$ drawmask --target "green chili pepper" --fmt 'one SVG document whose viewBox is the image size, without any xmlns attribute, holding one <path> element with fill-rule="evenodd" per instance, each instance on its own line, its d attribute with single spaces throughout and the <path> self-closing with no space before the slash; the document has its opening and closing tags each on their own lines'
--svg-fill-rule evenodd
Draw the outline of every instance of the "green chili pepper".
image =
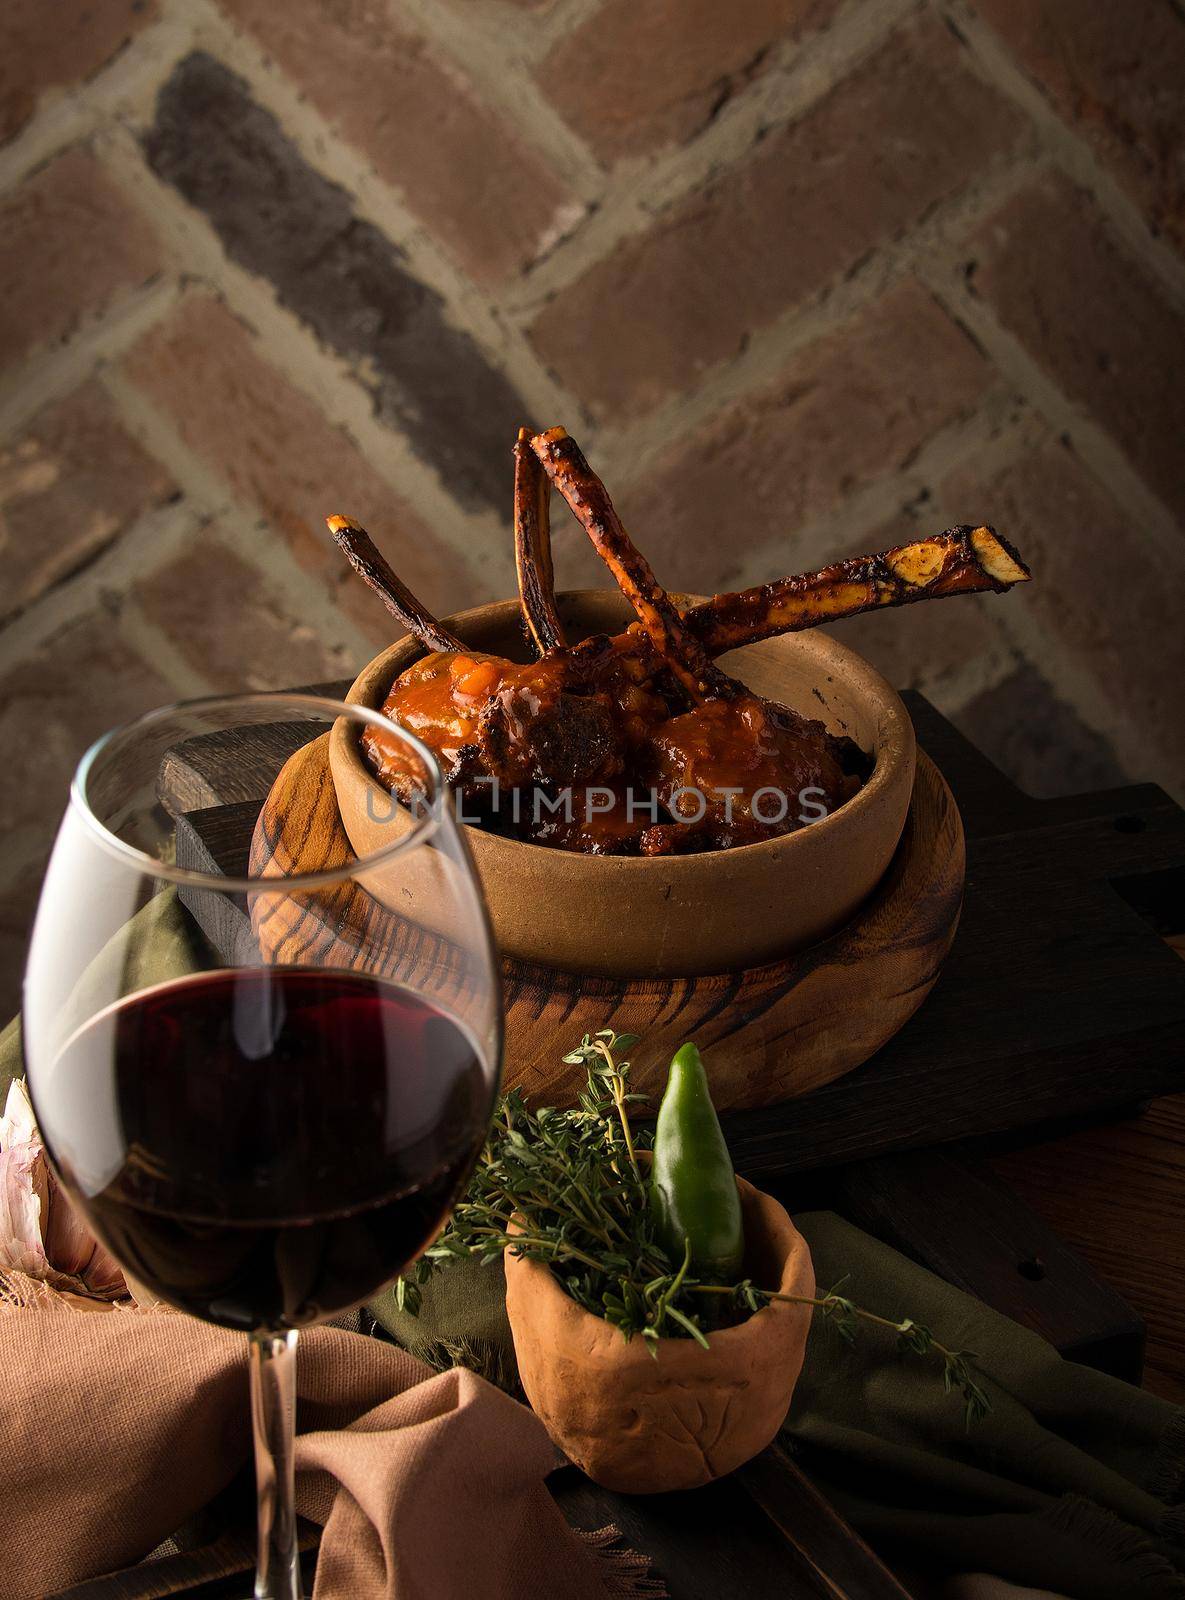
<svg viewBox="0 0 1185 1600">
<path fill-rule="evenodd" d="M 687 1042 L 675 1054 L 657 1118 L 650 1183 L 651 1205 L 656 1216 L 657 1237 L 676 1265 L 680 1265 L 690 1244 L 690 1274 L 704 1281 L 731 1283 L 738 1281 L 743 1267 L 744 1239 L 741 1210 L 733 1166 L 710 1094 L 707 1075 L 697 1046 Z"/>
</svg>

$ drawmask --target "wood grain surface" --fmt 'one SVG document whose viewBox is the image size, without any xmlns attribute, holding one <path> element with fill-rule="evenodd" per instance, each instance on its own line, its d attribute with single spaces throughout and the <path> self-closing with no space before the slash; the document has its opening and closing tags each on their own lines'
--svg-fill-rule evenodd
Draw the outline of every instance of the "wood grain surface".
<svg viewBox="0 0 1185 1600">
<path fill-rule="evenodd" d="M 1001 1178 L 1142 1315 L 1147 1327 L 1144 1386 L 1185 1406 L 1185 1094 L 1159 1099 L 1141 1114 L 1125 1122 L 1077 1131 L 1062 1138 L 981 1159 L 982 1165 Z"/>
<path fill-rule="evenodd" d="M 1014 1321 L 1040 1335 L 1066 1357 L 1138 1384 L 1143 1371 L 1145 1324 L 1099 1270 L 1069 1246 L 1048 1219 L 1028 1205 L 984 1163 L 972 1165 L 946 1148 L 882 1156 L 824 1176 L 815 1200 Z"/>
<path fill-rule="evenodd" d="M 1185 964 L 1171 952 L 1184 928 L 1185 818 L 1154 785 L 1038 803 L 1023 795 L 918 696 L 906 696 L 921 742 L 952 780 L 970 840 L 965 919 L 951 960 L 930 1002 L 870 1064 L 838 1083 L 773 1110 L 733 1116 L 730 1132 L 746 1170 L 810 1190 L 815 1202 L 842 1188 L 841 1207 L 934 1268 L 995 1304 L 1010 1295 L 1010 1313 L 1065 1344 L 1124 1324 L 1115 1296 L 1094 1293 L 1081 1265 L 997 1186 L 1002 1177 L 1149 1321 L 1149 1387 L 1185 1402 L 1185 1093 L 1133 1110 L 1146 1097 L 1185 1087 Z M 780 1452 L 768 1452 L 742 1474 L 689 1496 L 611 1497 L 571 1471 L 552 1480 L 562 1511 L 579 1527 L 618 1521 L 630 1543 L 654 1557 L 676 1600 L 718 1600 L 737 1594 L 897 1600 L 895 1580 L 828 1509 Z M 189 800 L 198 804 L 178 833 L 222 871 L 242 872 L 258 802 L 222 807 L 200 759 L 187 774 Z M 70 1600 L 124 1600 L 180 1592 L 220 1599 L 246 1587 L 206 1582 L 193 1569 L 172 1589 L 143 1567 L 77 1590 Z M 829 1162 L 1004 1129 L 1025 1143 L 1004 1153 L 979 1150 L 971 1167 L 947 1154 L 886 1158 L 827 1174 Z M 1042 1138 L 1042 1124 L 1126 1108 L 1128 1120 Z M 945 1193 L 964 1196 L 937 1228 L 924 1200 L 938 1161 Z M 985 1175 L 993 1193 L 987 1229 L 979 1227 Z M 1047 1275 L 1008 1277 L 1035 1256 Z M 1053 1305 L 1045 1290 L 1069 1285 L 1068 1304 Z"/>
<path fill-rule="evenodd" d="M 740 1171 L 766 1187 L 796 1172 L 864 1160 L 882 1153 L 1107 1114 L 1113 1115 L 1156 1095 L 1185 1089 L 1185 966 L 1166 945 L 1185 867 L 1185 814 L 1156 786 L 1146 785 L 1043 802 L 1023 795 L 919 695 L 905 695 L 921 748 L 950 779 L 967 832 L 968 864 L 963 919 L 942 976 L 923 1006 L 867 1064 L 786 1104 L 726 1113 L 727 1131 Z M 193 830 L 224 871 L 241 872 L 247 862 L 253 801 L 217 808 L 226 756 L 193 740 L 185 755 L 188 792 L 205 807 L 180 819 L 178 844 Z M 591 982 L 600 1004 L 594 1022 L 626 1025 L 602 979 Z M 726 987 L 715 1025 L 734 1028 L 745 1021 L 744 1009 Z M 561 1004 L 552 1014 L 558 1042 L 566 1046 L 582 1030 Z M 792 1080 L 799 1043 L 789 1031 L 777 1042 L 782 1071 Z M 276 758 L 272 762 L 257 793 L 265 793 L 276 774 Z M 536 1018 L 520 1005 L 515 1008 L 533 1034 Z M 237 754 L 235 784 L 246 781 Z M 543 1030 L 530 1048 L 539 1059 Z M 547 996 L 534 1002 L 543 1016 Z"/>
<path fill-rule="evenodd" d="M 660 1094 L 671 1053 L 690 1036 L 709 1053 L 715 1101 L 721 1110 L 775 1104 L 834 1080 L 871 1057 L 916 1010 L 934 983 L 954 936 L 962 894 L 964 851 L 962 827 L 947 785 L 929 758 L 920 754 L 909 819 L 891 869 L 856 919 L 837 935 L 792 958 L 745 972 L 684 979 L 620 979 L 580 976 L 506 959 L 503 963 L 506 1032 L 505 1081 L 547 1104 L 573 1104 L 584 1085 L 583 1074 L 561 1060 L 583 1033 L 607 1026 L 642 1035 L 647 1048 L 635 1061 L 635 1086 L 641 1093 Z M 446 940 L 387 910 L 360 887 L 348 883 L 332 890 L 259 900 L 252 913 L 253 929 L 269 962 L 318 956 L 445 992 L 447 975 L 461 958 Z M 254 873 L 276 875 L 347 865 L 352 860 L 326 758 L 325 737 L 298 749 L 284 764 L 259 814 L 250 856 Z M 557 915 L 579 915 L 579 908 L 557 908 Z"/>
</svg>

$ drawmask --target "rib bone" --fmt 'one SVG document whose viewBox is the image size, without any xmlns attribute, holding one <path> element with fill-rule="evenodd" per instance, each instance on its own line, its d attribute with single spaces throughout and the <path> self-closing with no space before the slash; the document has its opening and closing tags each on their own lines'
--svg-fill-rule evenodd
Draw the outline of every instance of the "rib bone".
<svg viewBox="0 0 1185 1600">
<path fill-rule="evenodd" d="M 989 591 L 1002 592 L 1031 579 L 1031 573 L 1014 548 L 990 527 L 956 526 L 932 537 L 875 555 L 851 558 L 806 575 L 787 577 L 745 591 L 717 596 L 686 611 L 684 624 L 709 657 L 767 638 L 832 622 L 870 610 L 959 594 Z"/>
<path fill-rule="evenodd" d="M 565 636 L 555 607 L 554 579 L 550 538 L 550 504 L 551 484 L 530 444 L 532 430 L 520 428 L 515 448 L 514 503 L 515 557 L 520 603 L 525 624 L 538 653 L 542 655 L 563 645 Z"/>
<path fill-rule="evenodd" d="M 452 651 L 464 649 L 461 642 L 440 625 L 411 591 L 402 583 L 362 526 L 348 517 L 333 515 L 326 519 L 330 531 L 352 567 L 381 599 L 388 610 L 423 644 L 432 651 Z"/>
<path fill-rule="evenodd" d="M 678 610 L 659 583 L 644 556 L 634 547 L 603 485 L 577 445 L 561 426 L 532 437 L 531 445 L 549 477 L 589 535 L 594 546 L 635 611 L 651 645 L 694 702 L 735 696 L 740 687 L 714 666 L 699 640 L 688 631 Z"/>
</svg>

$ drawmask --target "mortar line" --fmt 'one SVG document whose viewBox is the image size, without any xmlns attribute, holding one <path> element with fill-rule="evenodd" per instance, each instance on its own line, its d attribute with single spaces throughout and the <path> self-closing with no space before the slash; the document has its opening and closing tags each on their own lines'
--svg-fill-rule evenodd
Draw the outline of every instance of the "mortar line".
<svg viewBox="0 0 1185 1600">
<path fill-rule="evenodd" d="M 970 415 L 955 419 L 931 435 L 907 464 L 895 463 L 866 484 L 788 530 L 786 535 L 746 547 L 731 587 L 749 587 L 792 572 L 801 561 L 802 551 L 823 549 L 827 560 L 868 553 L 868 543 L 878 530 L 918 502 L 923 494 L 971 458 L 981 456 L 998 438 L 1019 428 L 1024 420 L 1008 415 L 1015 410 L 1015 397 L 999 388 L 985 394 Z M 923 538 L 940 530 L 929 515 L 918 509 L 916 537 Z"/>
<path fill-rule="evenodd" d="M 1133 719 L 1108 696 L 1105 685 L 1084 666 L 1082 654 L 1053 635 L 1032 616 L 1020 608 L 1002 608 L 1001 627 L 1017 652 L 1019 663 L 1029 663 L 1046 681 L 1057 696 L 1067 702 L 1086 726 L 1108 742 L 1126 773 L 1135 781 L 1142 781 L 1144 776 L 1158 768 L 1158 749 L 1154 736 L 1135 727 Z"/>
<path fill-rule="evenodd" d="M 365 661 L 373 651 L 363 632 L 335 605 L 332 595 L 299 562 L 284 538 L 272 528 L 259 508 L 239 500 L 220 474 L 184 443 L 171 420 L 121 372 L 104 374 L 104 386 L 126 427 L 154 456 L 165 464 L 200 517 L 202 527 L 221 526 L 237 555 L 257 570 L 268 585 L 326 638 L 339 641 L 357 658 Z M 249 528 L 250 538 L 234 538 L 235 532 Z"/>
<path fill-rule="evenodd" d="M 184 443 L 174 422 L 122 372 L 113 371 L 103 374 L 104 386 L 128 431 L 168 468 L 190 502 L 201 509 L 205 522 L 218 524 L 235 553 L 258 571 L 270 589 L 285 600 L 290 609 L 316 629 L 323 638 L 343 646 L 352 659 L 363 662 L 374 654 L 372 641 L 337 603 L 334 593 L 299 561 L 281 533 L 274 529 L 259 506 L 240 499 L 218 471 Z M 509 534 L 490 513 L 479 519 L 471 517 L 466 533 L 477 547 L 477 559 L 463 547 L 453 554 L 476 584 L 483 580 L 506 592 L 513 591 L 513 570 Z M 389 549 L 392 531 L 398 534 L 398 525 L 385 524 L 372 530 Z M 413 497 L 412 504 L 419 515 L 421 503 Z M 249 537 L 237 538 L 233 535 L 249 529 Z"/>
<path fill-rule="evenodd" d="M 106 605 L 108 596 L 121 596 L 148 567 L 165 563 L 178 553 L 206 520 L 201 510 L 182 498 L 153 508 L 140 515 L 93 560 L 61 580 L 0 629 L 0 659 L 6 664 L 27 658 L 55 637 L 60 631 Z"/>
<path fill-rule="evenodd" d="M 180 699 L 204 698 L 219 693 L 218 687 L 187 658 L 167 632 L 149 618 L 137 596 L 130 589 L 122 596 L 116 624 L 116 631 L 126 644 L 165 678 Z"/>
<path fill-rule="evenodd" d="M 180 297 L 176 279 L 163 273 L 144 285 L 125 293 L 60 347 L 40 347 L 0 380 L 0 438 L 13 438 L 46 406 L 64 398 L 89 381 L 105 365 L 118 361 L 127 350 L 168 315 Z"/>
<path fill-rule="evenodd" d="M 1085 723 L 1110 742 L 1123 766 L 1137 778 L 1159 766 L 1156 736 L 1138 726 L 1107 689 L 1106 679 L 1089 671 L 1089 655 L 1049 630 L 1025 607 L 1001 607 L 1000 622 L 1019 659 L 1031 664 L 1048 680 L 1055 691 L 1070 704 Z M 1047 418 L 1036 411 L 1028 411 L 976 455 L 976 465 L 985 481 L 999 477 L 1033 453 L 1064 437 Z M 1078 470 L 1105 493 L 1111 492 L 1088 456 L 1081 455 L 1071 440 L 1070 447 Z M 1185 555 L 1180 556 L 1178 566 L 1185 566 Z"/>
<path fill-rule="evenodd" d="M 497 291 L 480 288 L 434 237 L 397 190 L 379 175 L 367 158 L 333 128 L 247 32 L 236 33 L 210 0 L 189 0 L 195 47 L 207 49 L 247 83 L 254 101 L 277 117 L 283 133 L 313 170 L 348 191 L 355 215 L 373 224 L 402 254 L 409 272 L 444 301 L 449 323 L 469 334 L 482 352 L 505 373 L 529 403 L 548 411 L 555 391 L 555 384 L 522 334 L 499 314 Z M 152 122 L 153 106 L 143 105 L 136 109 L 140 124 Z"/>
<path fill-rule="evenodd" d="M 1090 672 L 1082 653 L 1050 632 L 1022 606 L 1002 604 L 991 611 L 1002 640 L 1012 654 L 997 682 L 1024 663 L 1032 664 L 1084 722 L 1112 745 L 1122 765 L 1134 773 L 1155 769 L 1157 751 L 1153 735 L 1141 731 L 1106 692 L 1106 685 Z M 1059 436 L 1046 417 L 1025 408 L 1015 417 L 981 432 L 974 423 L 985 420 L 982 413 L 967 426 L 957 426 L 933 437 L 910 470 L 928 488 L 936 485 L 972 458 L 985 481 L 999 477 L 1048 440 Z M 805 544 L 836 531 L 838 520 L 824 515 L 801 529 L 801 541 Z M 948 699 L 948 706 L 963 705 L 991 684 L 975 685 L 963 700 Z M 1077 458 L 1080 471 L 1098 483 L 1089 460 Z M 903 488 L 899 472 L 883 481 L 884 489 Z M 878 513 L 865 520 L 870 533 L 887 518 Z M 966 508 L 969 515 L 991 517 L 991 506 Z M 945 688 L 961 682 L 961 674 L 955 679 L 941 678 Z M 848 504 L 853 512 L 865 508 L 854 500 Z M 865 501 L 870 512 L 876 503 L 872 495 Z M 919 538 L 928 530 L 919 527 Z"/>
<path fill-rule="evenodd" d="M 273 285 L 230 260 L 210 223 L 138 160 L 138 149 L 127 130 L 120 130 L 103 150 L 104 163 L 138 205 L 153 214 L 162 237 L 185 255 L 190 278 L 209 289 L 256 332 L 260 356 L 313 402 L 328 427 L 339 427 L 400 501 L 415 509 L 459 559 L 466 560 L 471 544 L 500 520 L 491 512 L 465 509 L 455 500 L 439 470 L 415 454 L 405 435 L 377 420 L 372 394 L 349 362 L 321 344 L 308 326 L 278 301 Z M 510 502 L 508 467 L 507 516 Z"/>
<path fill-rule="evenodd" d="M 400 14 L 411 18 L 417 31 L 435 46 L 440 57 L 460 68 L 485 103 L 494 106 L 521 137 L 584 202 L 599 199 L 605 191 L 607 175 L 594 155 L 548 99 L 531 68 L 542 63 L 545 54 L 531 37 L 534 30 L 528 16 L 507 27 L 505 15 L 496 20 L 474 7 L 443 7 L 438 0 L 402 0 Z M 528 41 L 527 48 L 516 48 L 520 39 Z M 583 6 L 584 16 L 592 14 L 593 7 Z M 574 16 L 569 22 L 569 30 L 577 25 Z"/>
<path fill-rule="evenodd" d="M 160 13 L 157 21 L 134 37 L 129 48 L 121 51 L 85 82 L 52 93 L 48 103 L 42 95 L 31 121 L 12 141 L 0 149 L 0 195 L 12 189 L 70 145 L 89 139 L 129 98 L 140 99 L 156 91 L 193 38 L 186 0 L 158 0 Z"/>
<path fill-rule="evenodd" d="M 122 598 L 119 616 L 120 633 L 139 653 L 158 667 L 187 697 L 224 694 L 231 692 L 257 692 L 244 681 L 231 691 L 207 675 L 176 644 L 171 634 L 149 614 L 138 593 L 129 589 Z M 274 601 L 291 613 L 298 624 L 311 628 L 327 652 L 339 650 L 359 665 L 373 655 L 373 645 L 366 641 L 361 653 L 339 634 L 352 632 L 348 619 L 339 618 L 331 635 L 308 624 L 303 605 L 308 598 L 308 576 L 290 559 L 273 565 L 258 562 L 254 547 L 235 548 L 235 554 L 260 577 L 264 586 L 263 604 Z M 208 532 L 225 547 L 225 527 L 216 521 L 202 523 L 199 533 Z M 273 688 L 291 687 L 285 682 L 283 665 L 278 663 Z M 163 570 L 160 563 L 152 571 Z M 257 536 L 266 530 L 255 529 Z"/>
<path fill-rule="evenodd" d="M 1154 735 L 1139 728 L 1106 691 L 1106 684 L 1090 672 L 1081 653 L 1049 631 L 1022 607 L 1002 605 L 991 613 L 1012 656 L 996 682 L 1024 663 L 1032 664 L 1086 724 L 1110 743 L 1122 765 L 1135 774 L 1156 770 L 1158 753 Z M 976 417 L 935 434 L 906 471 L 918 479 L 916 491 L 934 487 L 969 460 L 974 460 L 984 481 L 993 480 L 1060 433 L 1048 418 L 1023 404 L 1020 413 L 997 424 L 982 406 Z M 794 543 L 801 548 L 833 540 L 836 553 L 843 544 L 842 531 L 847 528 L 852 551 L 867 549 L 869 535 L 900 510 L 906 485 L 899 469 L 845 503 L 839 516 L 824 513 L 794 531 Z M 947 708 L 964 706 L 991 683 L 975 684 L 961 700 L 948 692 Z M 1089 461 L 1074 450 L 1078 468 L 1109 492 Z M 946 690 L 962 689 L 963 673 L 937 677 Z M 968 506 L 966 516 L 991 518 L 991 507 Z M 759 582 L 769 575 L 755 561 L 746 581 Z M 918 528 L 918 538 L 938 529 L 936 518 L 933 528 Z"/>
<path fill-rule="evenodd" d="M 967 47 L 966 55 L 982 77 L 1015 103 L 1037 127 L 1059 169 L 1075 184 L 1088 190 L 1132 254 L 1145 265 L 1178 307 L 1185 306 L 1185 261 L 1167 241 L 1153 234 L 1141 206 L 1080 134 L 1062 116 L 1010 52 L 1002 39 L 971 7 L 967 0 L 933 0 L 936 11 L 954 25 Z"/>
<path fill-rule="evenodd" d="M 1093 472 L 1116 503 L 1124 507 L 1145 530 L 1161 558 L 1178 567 L 1183 559 L 1180 532 L 1174 513 L 1147 482 L 1116 440 L 1093 418 L 1087 405 L 1072 400 L 1015 337 L 999 323 L 987 303 L 968 289 L 957 261 L 932 259 L 918 264 L 918 274 L 950 316 L 966 326 L 981 344 L 1000 373 L 1048 420 L 1054 429 L 1069 436 L 1079 457 L 1092 463 Z"/>
<path fill-rule="evenodd" d="M 542 61 L 559 40 L 572 32 L 600 10 L 603 0 L 555 0 L 547 9 L 531 14 L 491 0 L 464 0 L 464 5 L 458 7 L 451 31 L 459 31 L 463 25 L 471 25 L 478 40 L 491 49 L 531 64 Z"/>
<path fill-rule="evenodd" d="M 443 297 L 450 322 L 466 331 L 507 374 L 541 416 L 574 407 L 571 397 L 558 397 L 552 379 L 527 342 L 500 317 L 495 297 L 480 290 L 433 240 L 427 229 L 347 142 L 337 136 L 313 108 L 300 100 L 297 88 L 245 34 L 238 34 L 208 0 L 162 0 L 163 18 L 90 82 L 65 93 L 59 102 L 42 108 L 25 131 L 0 153 L 0 193 L 15 186 L 74 142 L 90 141 L 119 125 L 151 123 L 158 92 L 180 58 L 194 48 L 206 48 L 246 79 L 256 100 L 278 116 L 284 131 L 311 166 L 351 192 L 356 213 L 380 228 L 404 253 L 415 276 Z"/>
<path fill-rule="evenodd" d="M 919 10 L 920 0 L 846 0 L 830 26 L 799 45 L 784 40 L 771 66 L 731 100 L 711 123 L 689 142 L 650 156 L 627 158 L 614 165 L 609 198 L 573 234 L 503 291 L 503 313 L 520 324 L 530 320 L 548 299 L 568 287 L 625 240 L 646 231 L 659 215 L 728 169 L 743 164 L 769 129 L 797 121 L 883 46 L 888 37 Z"/>
<path fill-rule="evenodd" d="M 37 112 L 26 126 L 7 144 L 0 149 L 0 197 L 6 198 L 68 148 L 89 138 L 98 122 L 98 116 L 83 100 L 78 93 L 66 95 Z"/>
<path fill-rule="evenodd" d="M 721 358 L 691 390 L 682 391 L 641 417 L 619 426 L 604 425 L 597 444 L 598 454 L 615 476 L 620 472 L 627 482 L 645 476 L 657 457 L 746 397 L 759 395 L 777 381 L 798 353 L 845 330 L 856 318 L 912 277 L 933 293 L 921 276 L 921 267 L 938 243 L 961 235 L 1029 181 L 1035 167 L 1027 153 L 982 174 L 901 237 L 873 249 L 855 268 L 840 273 L 758 332 L 739 355 Z"/>
</svg>

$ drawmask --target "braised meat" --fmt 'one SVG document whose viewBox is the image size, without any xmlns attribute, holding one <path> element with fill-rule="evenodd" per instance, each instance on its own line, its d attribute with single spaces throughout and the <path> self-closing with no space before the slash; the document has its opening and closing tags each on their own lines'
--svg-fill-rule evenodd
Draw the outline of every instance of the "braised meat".
<svg viewBox="0 0 1185 1600">
<path fill-rule="evenodd" d="M 468 649 L 407 590 L 358 524 L 339 516 L 328 523 L 351 564 L 429 652 L 397 677 L 382 710 L 433 750 L 449 783 L 488 826 L 530 843 L 587 853 L 655 855 L 732 848 L 780 836 L 830 814 L 852 797 L 871 773 L 870 757 L 814 720 L 756 695 L 719 668 L 714 658 L 748 643 L 873 609 L 970 592 L 1005 591 L 1031 577 L 1018 553 L 990 528 L 963 526 L 872 556 L 860 557 L 680 610 L 628 536 L 600 479 L 563 428 L 536 434 L 521 428 L 515 448 L 514 501 L 515 554 L 524 631 L 536 658 L 525 664 Z M 548 503 L 553 486 L 565 499 L 635 611 L 638 620 L 617 636 L 566 643 L 554 594 Z M 406 756 L 376 729 L 363 735 L 363 753 L 381 782 L 405 798 L 420 783 Z"/>
<path fill-rule="evenodd" d="M 549 674 L 541 680 L 528 672 L 508 674 L 480 713 L 477 741 L 488 772 L 507 788 L 533 784 L 559 788 L 589 784 L 620 773 L 624 764 L 624 740 L 617 709 L 607 695 L 573 694 L 563 689 L 556 675 Z"/>
<path fill-rule="evenodd" d="M 833 812 L 861 787 L 859 773 L 845 770 L 843 749 L 819 721 L 809 720 L 790 709 L 750 694 L 730 701 L 713 700 L 669 720 L 655 731 L 650 751 L 652 783 L 666 809 L 682 828 L 660 827 L 642 841 L 644 853 L 730 848 L 785 834 Z"/>
</svg>

